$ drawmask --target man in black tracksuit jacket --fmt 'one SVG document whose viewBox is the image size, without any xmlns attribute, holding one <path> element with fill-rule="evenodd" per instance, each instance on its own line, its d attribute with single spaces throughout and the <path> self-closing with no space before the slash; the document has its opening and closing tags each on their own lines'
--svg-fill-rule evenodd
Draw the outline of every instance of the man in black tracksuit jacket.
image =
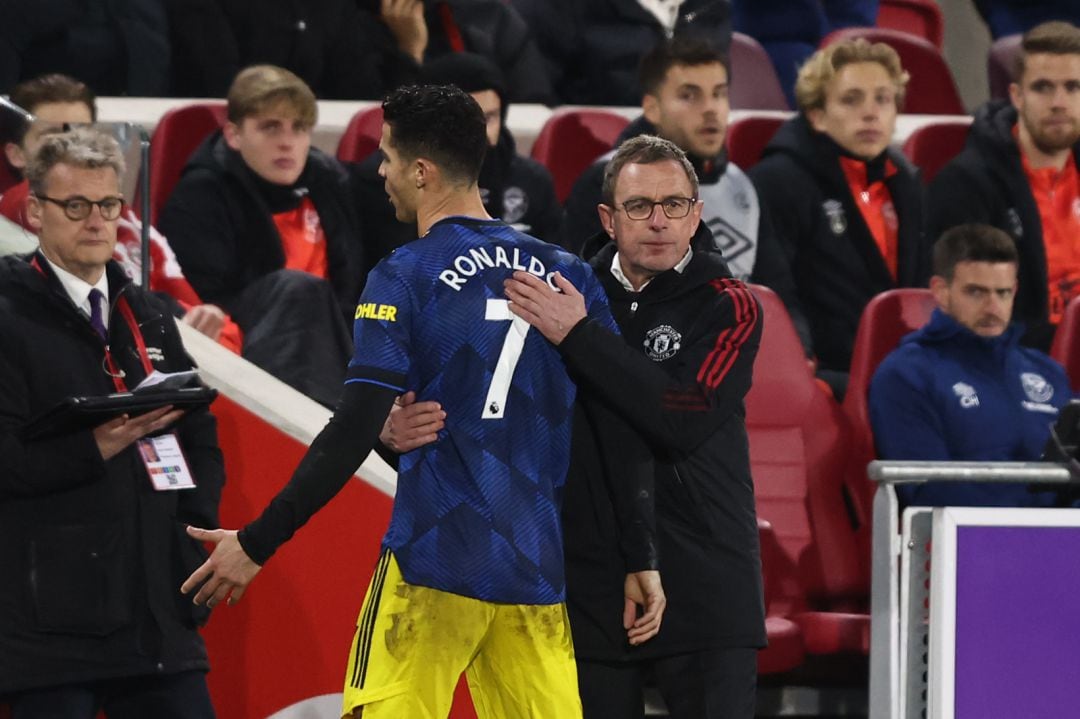
<svg viewBox="0 0 1080 719">
<path fill-rule="evenodd" d="M 513 307 L 558 346 L 582 392 L 612 406 L 642 434 L 656 455 L 655 505 L 660 571 L 669 604 L 658 636 L 638 647 L 629 647 L 619 631 L 615 609 L 621 596 L 617 573 L 597 571 L 619 560 L 613 550 L 590 541 L 598 499 L 575 492 L 578 466 L 572 462 L 563 513 L 569 608 L 586 717 L 641 717 L 640 676 L 644 662 L 651 663 L 672 717 L 753 717 L 757 649 L 765 644 L 760 556 L 743 399 L 748 390 L 761 331 L 760 307 L 743 283 L 732 279 L 720 255 L 710 250 L 712 238 L 701 223 L 683 260 L 654 266 L 652 278 L 634 292 L 624 260 L 634 239 L 618 237 L 591 259 L 624 337 L 622 341 L 578 314 L 547 320 L 560 303 L 574 303 L 576 291 L 567 285 L 559 296 L 518 272 L 506 291 Z M 672 143 L 646 136 L 626 142 L 611 163 L 639 151 L 642 144 L 664 143 L 674 156 L 685 157 Z M 673 185 L 645 183 L 655 193 L 679 192 Z M 620 185 L 634 164 L 632 158 L 616 175 Z M 651 217 L 630 223 L 662 223 L 656 206 Z M 651 160 L 638 168 L 675 163 Z M 531 317 L 526 308 L 541 307 Z"/>
<path fill-rule="evenodd" d="M 1019 147 L 1013 134 L 1018 118 L 1017 110 L 1006 100 L 988 102 L 977 110 L 963 150 L 957 157 L 943 167 L 931 184 L 927 196 L 927 228 L 929 237 L 938 237 L 946 230 L 959 224 L 979 223 L 992 225 L 1010 234 L 1016 243 L 1020 257 L 1018 285 L 1013 316 L 1028 327 L 1023 342 L 1047 351 L 1053 339 L 1054 327 L 1049 321 L 1047 258 L 1039 210 L 1022 166 Z M 1073 149 L 1074 158 L 1080 157 L 1080 142 Z"/>
<path fill-rule="evenodd" d="M 106 394 L 137 385 L 150 370 L 173 372 L 192 369 L 169 308 L 152 294 L 133 284 L 103 245 L 97 258 L 107 280 L 108 323 L 104 339 L 94 330 L 55 268 L 71 269 L 70 259 L 86 257 L 73 243 L 58 254 L 53 236 L 58 225 L 64 233 L 82 224 L 112 225 L 111 240 L 115 243 L 117 222 L 94 217 L 79 222 L 63 217 L 63 208 L 31 200 L 42 212 L 41 249 L 27 257 L 7 257 L 0 261 L 0 567 L 0 706 L 13 699 L 16 717 L 93 717 L 98 710 L 87 704 L 83 715 L 76 695 L 98 694 L 109 717 L 164 716 L 163 704 L 184 709 L 168 716 L 204 719 L 213 715 L 203 676 L 208 669 L 206 649 L 196 629 L 208 616 L 179 593 L 180 582 L 207 556 L 200 544 L 185 535 L 186 524 L 217 523 L 224 473 L 214 417 L 205 409 L 190 411 L 173 426 L 196 483 L 195 489 L 156 492 L 135 444 L 104 444 L 92 428 L 32 438 L 23 431 L 33 418 L 70 396 Z M 100 200 L 95 188 L 57 187 L 53 168 L 47 176 L 49 192 L 62 198 L 69 192 Z M 155 687 L 161 694 L 154 704 L 128 704 Z M 123 423 L 135 431 L 153 416 L 149 415 Z M 85 172 L 111 173 L 113 169 L 99 167 Z M 60 141 L 69 135 L 56 135 L 48 143 Z M 80 228 L 80 243 L 90 236 Z"/>
</svg>

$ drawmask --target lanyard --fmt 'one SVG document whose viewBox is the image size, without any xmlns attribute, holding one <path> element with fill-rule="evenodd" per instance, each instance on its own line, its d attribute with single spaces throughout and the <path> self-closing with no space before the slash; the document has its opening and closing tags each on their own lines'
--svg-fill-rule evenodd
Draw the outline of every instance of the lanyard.
<svg viewBox="0 0 1080 719">
<path fill-rule="evenodd" d="M 148 353 L 144 339 L 134 314 L 125 296 L 121 293 L 115 305 L 128 326 L 135 343 L 136 347 L 145 375 L 149 375 L 154 369 Z M 104 346 L 104 366 L 118 392 L 125 392 L 129 390 L 123 380 L 125 374 L 116 364 L 112 355 L 110 345 L 106 342 Z M 48 276 L 39 262 L 37 255 L 30 261 L 34 268 L 44 276 Z"/>
</svg>

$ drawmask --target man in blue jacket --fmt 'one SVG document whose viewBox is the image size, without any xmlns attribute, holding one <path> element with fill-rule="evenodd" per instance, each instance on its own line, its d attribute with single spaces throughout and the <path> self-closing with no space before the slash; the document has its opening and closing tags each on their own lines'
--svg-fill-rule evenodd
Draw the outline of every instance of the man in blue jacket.
<svg viewBox="0 0 1080 719">
<path fill-rule="evenodd" d="M 910 460 L 1029 461 L 1039 459 L 1059 410 L 1072 396 L 1064 368 L 1042 352 L 1018 345 L 1024 326 L 1010 321 L 1017 287 L 1018 255 L 1013 241 L 1005 232 L 987 225 L 969 224 L 950 228 L 935 245 L 930 286 L 938 307 L 925 327 L 903 339 L 901 346 L 884 360 L 873 378 L 869 397 L 871 421 L 880 458 Z M 904 504 L 980 506 L 1052 506 L 1056 496 L 1016 484 L 959 483 L 930 483 L 897 487 Z"/>
</svg>

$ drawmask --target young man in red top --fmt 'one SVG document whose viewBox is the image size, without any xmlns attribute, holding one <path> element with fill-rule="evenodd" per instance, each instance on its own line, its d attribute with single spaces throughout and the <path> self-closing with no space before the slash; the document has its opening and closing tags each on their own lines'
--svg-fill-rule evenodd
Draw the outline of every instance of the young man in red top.
<svg viewBox="0 0 1080 719">
<path fill-rule="evenodd" d="M 349 326 L 363 279 L 360 233 L 348 174 L 342 164 L 311 146 L 311 134 L 317 118 L 316 99 L 309 87 L 293 73 L 268 64 L 241 70 L 228 92 L 228 123 L 195 150 L 161 214 L 160 226 L 171 241 L 186 276 L 199 294 L 229 311 L 245 333 L 243 356 L 324 405 L 331 406 L 336 402 L 351 349 Z"/>
<path fill-rule="evenodd" d="M 922 191 L 912 165 L 898 152 L 890 147 L 908 76 L 896 52 L 887 45 L 859 40 L 838 42 L 816 52 L 799 70 L 796 92 L 800 113 L 782 126 L 766 148 L 762 160 L 749 171 L 764 206 L 770 208 L 776 232 L 791 264 L 799 307 L 808 322 L 819 377 L 828 382 L 838 399 L 844 394 L 857 325 L 864 307 L 874 295 L 892 288 L 924 286 L 928 277 L 929 253 L 923 234 Z"/>
<path fill-rule="evenodd" d="M 974 222 L 990 224 L 1009 233 L 1015 240 L 1019 254 L 1019 284 L 1013 316 L 1028 325 L 1024 343 L 1046 350 L 1068 302 L 1080 293 L 1080 187 L 1075 156 L 1080 146 L 1080 29 L 1066 22 L 1048 22 L 1034 28 L 1023 36 L 1015 81 L 1010 87 L 1010 100 L 991 101 L 977 110 L 964 150 L 939 173 L 930 187 L 928 203 L 928 230 L 935 236 L 956 225 Z"/>
</svg>

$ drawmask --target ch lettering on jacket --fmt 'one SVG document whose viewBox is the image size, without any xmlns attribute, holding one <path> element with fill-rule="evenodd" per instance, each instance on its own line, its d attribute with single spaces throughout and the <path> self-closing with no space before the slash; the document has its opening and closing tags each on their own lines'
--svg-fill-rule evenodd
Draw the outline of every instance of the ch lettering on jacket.
<svg viewBox="0 0 1080 719">
<path fill-rule="evenodd" d="M 451 262 L 452 267 L 440 272 L 439 279 L 456 291 L 460 291 L 469 279 L 476 276 L 485 269 L 498 267 L 513 270 L 525 271 L 544 279 L 552 289 L 558 291 L 552 279 L 554 273 L 549 273 L 543 263 L 538 258 L 526 256 L 519 248 L 514 248 L 508 253 L 506 249 L 500 246 L 494 246 L 494 255 L 485 248 L 471 248 L 467 254 L 460 255 Z"/>
<path fill-rule="evenodd" d="M 958 382 L 951 387 L 959 400 L 961 407 L 968 409 L 979 407 L 979 399 L 975 388 L 968 384 L 963 382 Z"/>
</svg>

